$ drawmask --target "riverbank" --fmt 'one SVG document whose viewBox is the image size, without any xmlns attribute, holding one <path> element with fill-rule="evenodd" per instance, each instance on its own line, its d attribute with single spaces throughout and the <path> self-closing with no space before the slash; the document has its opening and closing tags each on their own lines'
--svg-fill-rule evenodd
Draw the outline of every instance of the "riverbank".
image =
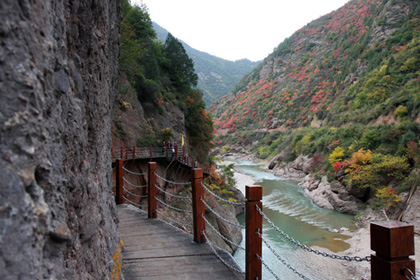
<svg viewBox="0 0 420 280">
<path fill-rule="evenodd" d="M 313 254 L 314 253 L 302 252 L 302 258 L 305 267 L 313 267 L 320 274 L 330 275 L 324 279 L 370 279 L 370 262 L 354 262 L 342 261 L 326 258 Z M 351 237 L 346 241 L 350 246 L 350 248 L 336 254 L 346 256 L 358 256 L 362 257 L 369 256 L 372 252 L 370 249 L 370 240 L 369 223 L 378 218 L 374 215 L 366 214 L 367 220 L 357 223 L 358 229 L 354 231 L 347 231 L 342 233 Z M 237 187 L 243 194 L 245 191 L 245 185 L 255 185 L 255 179 L 251 176 L 240 173 L 235 170 L 234 175 Z M 235 163 L 229 160 L 243 160 L 255 162 L 259 162 L 261 166 L 268 167 L 267 162 L 262 162 L 249 156 L 235 155 L 231 154 L 230 157 L 224 158 L 224 164 Z M 420 246 L 417 245 L 415 258 L 417 270 L 420 268 Z M 415 239 L 416 244 L 420 244 L 420 237 L 416 234 Z M 328 249 L 322 248 L 318 248 L 319 250 L 331 253 Z M 299 182 L 294 175 L 291 180 Z M 269 168 L 264 168 L 266 172 L 270 172 Z M 288 177 L 282 175 L 279 179 L 282 177 Z M 275 174 L 272 170 L 271 174 Z"/>
</svg>

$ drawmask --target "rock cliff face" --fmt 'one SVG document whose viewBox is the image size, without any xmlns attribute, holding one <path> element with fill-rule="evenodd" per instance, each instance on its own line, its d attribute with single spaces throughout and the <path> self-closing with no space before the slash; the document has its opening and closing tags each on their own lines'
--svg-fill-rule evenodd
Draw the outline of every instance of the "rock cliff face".
<svg viewBox="0 0 420 280">
<path fill-rule="evenodd" d="M 119 1 L 76 0 L 32 1 L 3 0 L 0 4 L 0 125 L 0 176 L 2 183 L 0 194 L 0 279 L 110 279 L 114 263 L 112 258 L 118 242 L 116 210 L 111 191 L 111 172 L 110 157 L 112 105 L 118 89 L 119 19 Z"/>
</svg>

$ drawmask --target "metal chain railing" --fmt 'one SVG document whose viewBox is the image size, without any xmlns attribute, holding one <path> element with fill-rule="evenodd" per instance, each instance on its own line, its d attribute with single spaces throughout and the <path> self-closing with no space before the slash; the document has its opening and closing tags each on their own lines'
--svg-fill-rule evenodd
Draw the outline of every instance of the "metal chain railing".
<svg viewBox="0 0 420 280">
<path fill-rule="evenodd" d="M 402 272 L 404 275 L 406 279 L 411 280 L 419 280 L 410 269 L 406 268 L 402 270 Z M 408 272 L 409 275 L 408 276 L 406 272 Z"/>
<path fill-rule="evenodd" d="M 217 217 L 227 223 L 234 226 L 241 228 L 245 228 L 246 227 L 237 223 L 235 223 L 225 218 L 220 215 L 214 210 L 201 198 L 200 199 L 208 210 L 214 214 Z"/>
<path fill-rule="evenodd" d="M 158 202 L 167 207 L 173 210 L 186 213 L 192 213 L 192 210 L 178 208 L 164 202 L 158 198 L 156 197 L 154 197 Z"/>
<path fill-rule="evenodd" d="M 217 252 L 215 249 L 215 247 L 220 250 L 221 250 L 230 255 L 227 251 L 220 248 L 210 242 L 207 235 L 206 235 L 204 231 L 202 233 L 204 236 L 206 240 L 206 242 L 209 246 L 217 258 L 226 266 L 233 271 L 242 274 L 244 274 L 244 272 L 239 269 L 239 265 L 235 262 L 235 263 L 237 267 L 234 267 L 226 262 Z M 234 260 L 232 257 L 231 259 L 234 261 Z"/>
<path fill-rule="evenodd" d="M 167 220 L 168 220 L 183 227 L 185 227 L 186 230 L 192 231 L 191 226 L 176 220 L 167 216 L 160 211 L 156 209 L 156 212 Z"/>
<path fill-rule="evenodd" d="M 145 198 L 149 196 L 147 195 L 139 195 L 134 193 L 130 191 L 124 186 L 123 187 L 124 191 L 131 195 L 135 197 L 141 198 Z"/>
<path fill-rule="evenodd" d="M 141 212 L 146 213 L 145 211 L 141 209 L 141 208 L 145 207 L 128 199 L 127 197 L 123 196 L 124 201 L 125 200 L 131 204 L 138 207 Z"/>
<path fill-rule="evenodd" d="M 159 219 L 159 220 L 175 229 L 178 231 L 182 232 L 191 236 L 193 236 L 192 234 L 188 232 L 183 230 L 184 229 L 179 228 L 168 222 L 162 219 Z M 167 216 L 161 214 L 161 211 L 160 213 L 162 216 L 167 218 Z M 158 211 L 157 209 L 156 211 Z"/>
<path fill-rule="evenodd" d="M 148 174 L 146 173 L 138 173 L 131 171 L 127 169 L 123 166 L 123 170 L 133 175 L 142 176 L 144 176 Z"/>
<path fill-rule="evenodd" d="M 160 179 L 165 182 L 170 184 L 177 185 L 187 185 L 192 183 L 190 182 L 176 182 L 165 179 L 167 178 L 162 177 L 158 174 L 155 172 L 154 174 Z"/>
<path fill-rule="evenodd" d="M 245 250 L 245 248 L 244 247 L 240 245 L 235 243 L 221 234 L 205 217 L 203 214 L 202 216 L 208 226 L 220 237 L 228 243 L 240 249 Z"/>
<path fill-rule="evenodd" d="M 309 252 L 311 252 L 324 257 L 328 257 L 334 259 L 350 261 L 355 261 L 360 262 L 365 261 L 370 262 L 371 258 L 370 256 L 367 256 L 363 258 L 358 256 L 350 257 L 352 256 L 343 256 L 335 254 L 332 254 L 321 251 L 317 249 L 314 249 L 303 244 L 291 237 L 278 228 L 263 212 L 257 205 L 256 207 L 257 210 L 260 214 L 271 226 L 276 231 L 286 239 L 288 240 L 297 246 Z"/>
<path fill-rule="evenodd" d="M 264 264 L 264 267 L 273 275 L 271 276 L 275 276 L 273 277 L 277 279 L 275 280 L 281 280 L 279 276 L 268 266 L 269 265 L 265 263 L 261 256 L 257 255 L 256 256 L 261 262 L 263 266 Z"/>
<path fill-rule="evenodd" d="M 184 199 L 191 200 L 191 197 L 188 197 L 176 195 L 168 192 L 161 188 L 156 184 L 155 183 L 155 187 L 162 192 L 172 197 L 180 199 Z"/>
<path fill-rule="evenodd" d="M 245 204 L 244 202 L 240 203 L 241 202 L 236 202 L 227 200 L 219 196 L 213 192 L 208 188 L 206 187 L 204 183 L 201 182 L 202 185 L 204 189 L 217 199 L 226 203 L 234 205 L 239 205 L 244 206 Z"/>
<path fill-rule="evenodd" d="M 144 188 L 148 186 L 146 185 L 136 185 L 130 182 L 124 177 L 123 176 L 123 181 L 129 185 L 135 188 Z"/>
<path fill-rule="evenodd" d="M 292 271 L 301 278 L 305 280 L 311 280 L 299 272 L 284 260 L 269 244 L 263 237 L 261 233 L 259 232 L 257 232 L 257 233 L 262 240 L 263 242 L 266 246 L 276 257 L 279 261 L 283 263 L 286 267 Z"/>
</svg>

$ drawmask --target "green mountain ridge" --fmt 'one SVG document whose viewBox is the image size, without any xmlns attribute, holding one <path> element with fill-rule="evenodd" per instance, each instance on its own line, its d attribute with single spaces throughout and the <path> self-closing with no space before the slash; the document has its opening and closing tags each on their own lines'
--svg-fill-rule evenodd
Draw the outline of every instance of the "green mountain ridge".
<svg viewBox="0 0 420 280">
<path fill-rule="evenodd" d="M 253 70 L 260 62 L 254 62 L 247 59 L 243 59 L 235 61 L 229 61 L 195 49 L 190 46 L 181 40 L 179 40 L 183 45 L 189 57 L 194 61 L 195 71 L 198 76 L 198 81 L 197 88 L 203 92 L 204 96 L 203 98 L 206 104 L 209 105 L 217 99 L 227 94 L 233 90 L 235 86 L 242 78 L 246 74 Z M 153 21 L 153 27 L 159 40 L 165 41 L 168 34 L 168 31 Z"/>
</svg>

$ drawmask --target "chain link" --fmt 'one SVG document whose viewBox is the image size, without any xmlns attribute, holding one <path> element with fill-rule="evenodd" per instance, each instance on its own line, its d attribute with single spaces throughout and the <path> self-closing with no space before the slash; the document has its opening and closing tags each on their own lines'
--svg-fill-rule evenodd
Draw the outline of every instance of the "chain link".
<svg viewBox="0 0 420 280">
<path fill-rule="evenodd" d="M 131 171 L 127 169 L 123 166 L 123 170 L 131 174 L 139 176 L 144 176 L 148 174 L 146 173 L 138 173 Z"/>
<path fill-rule="evenodd" d="M 185 231 L 184 230 L 179 228 L 168 222 L 159 218 L 159 220 L 175 229 L 178 231 L 182 232 L 186 234 L 187 234 L 192 237 L 194 235 L 190 233 L 189 232 Z M 168 216 L 165 216 L 161 214 L 162 216 L 166 217 Z M 157 209 L 156 211 L 158 211 Z"/>
<path fill-rule="evenodd" d="M 192 210 L 178 208 L 170 205 L 164 202 L 158 198 L 156 197 L 154 197 L 155 199 L 163 205 L 173 210 L 186 213 L 192 213 Z"/>
<path fill-rule="evenodd" d="M 261 257 L 258 255 L 255 256 L 261 261 L 262 265 L 264 265 L 264 266 L 277 280 L 281 280 L 279 276 L 276 274 L 274 272 L 268 265 L 269 264 L 267 264 L 263 261 L 262 257 Z"/>
<path fill-rule="evenodd" d="M 237 227 L 245 229 L 246 227 L 239 224 L 233 222 L 225 218 L 220 215 L 214 210 L 201 198 L 200 199 L 204 204 L 207 209 L 212 212 L 215 216 L 229 224 L 230 224 Z"/>
<path fill-rule="evenodd" d="M 125 188 L 125 186 L 123 186 L 124 191 L 131 195 L 135 197 L 141 198 L 145 198 L 149 196 L 147 195 L 140 195 L 132 193 L 132 192 Z"/>
<path fill-rule="evenodd" d="M 178 221 L 163 214 L 163 213 L 156 209 L 156 212 L 163 217 L 168 220 L 181 226 L 185 227 L 186 230 L 192 231 L 191 226 L 192 225 L 188 225 Z"/>
<path fill-rule="evenodd" d="M 269 244 L 263 237 L 261 233 L 259 231 L 255 232 L 257 233 L 269 250 L 276 256 L 279 261 L 283 263 L 285 266 L 296 274 L 301 278 L 305 280 L 311 280 L 299 272 L 285 261 Z"/>
<path fill-rule="evenodd" d="M 411 280 L 419 280 L 413 273 L 409 268 L 406 268 L 402 270 L 403 273 L 406 279 Z M 407 271 L 410 275 L 408 277 L 406 273 Z"/>
<path fill-rule="evenodd" d="M 204 231 L 202 233 L 204 236 L 206 240 L 206 242 L 209 246 L 217 258 L 226 266 L 233 271 L 238 272 L 236 273 L 244 274 L 244 272 L 239 269 L 234 267 L 226 262 L 217 252 L 215 249 L 216 246 L 210 242 L 207 236 Z M 227 251 L 223 250 L 224 251 L 228 254 L 230 255 Z M 237 263 L 235 264 L 239 267 Z M 219 247 L 218 249 L 220 249 Z"/>
<path fill-rule="evenodd" d="M 246 249 L 242 246 L 233 242 L 221 234 L 210 222 L 206 219 L 204 215 L 202 215 L 203 219 L 205 220 L 206 224 L 210 226 L 210 227 L 217 235 L 230 244 L 234 246 L 243 250 L 245 250 Z"/>
<path fill-rule="evenodd" d="M 213 192 L 202 183 L 204 182 L 201 182 L 202 185 L 204 189 L 212 195 L 219 200 L 220 200 L 226 203 L 234 205 L 239 205 L 243 206 L 245 205 L 244 201 L 243 203 L 230 201 L 223 198 L 219 196 Z"/>
<path fill-rule="evenodd" d="M 324 257 L 328 257 L 334 259 L 350 261 L 355 261 L 360 262 L 365 261 L 370 262 L 371 258 L 370 256 L 367 256 L 363 258 L 358 256 L 350 257 L 352 256 L 341 256 L 336 254 L 332 254 L 321 251 L 317 249 L 314 249 L 303 244 L 288 235 L 278 228 L 263 212 L 256 204 L 256 209 L 267 222 L 281 235 L 286 239 L 288 240 L 297 246 L 309 252 L 311 252 Z"/>
<path fill-rule="evenodd" d="M 135 188 L 144 188 L 148 186 L 146 185 L 136 185 L 130 182 L 124 177 L 123 178 L 124 182 L 131 186 Z"/>
<path fill-rule="evenodd" d="M 189 197 L 179 196 L 168 192 L 159 187 L 156 183 L 155 186 L 155 187 L 162 192 L 172 197 L 180 199 L 186 199 L 191 200 L 191 198 Z"/>
<path fill-rule="evenodd" d="M 140 210 L 143 212 L 145 212 L 145 211 L 141 209 L 141 208 L 145 207 L 128 199 L 127 197 L 123 196 L 124 199 L 131 204 L 140 208 L 139 209 Z"/>
<path fill-rule="evenodd" d="M 188 185 L 192 183 L 190 182 L 176 182 L 168 180 L 162 177 L 158 174 L 155 172 L 154 174 L 160 179 L 170 184 L 177 185 Z"/>
</svg>

